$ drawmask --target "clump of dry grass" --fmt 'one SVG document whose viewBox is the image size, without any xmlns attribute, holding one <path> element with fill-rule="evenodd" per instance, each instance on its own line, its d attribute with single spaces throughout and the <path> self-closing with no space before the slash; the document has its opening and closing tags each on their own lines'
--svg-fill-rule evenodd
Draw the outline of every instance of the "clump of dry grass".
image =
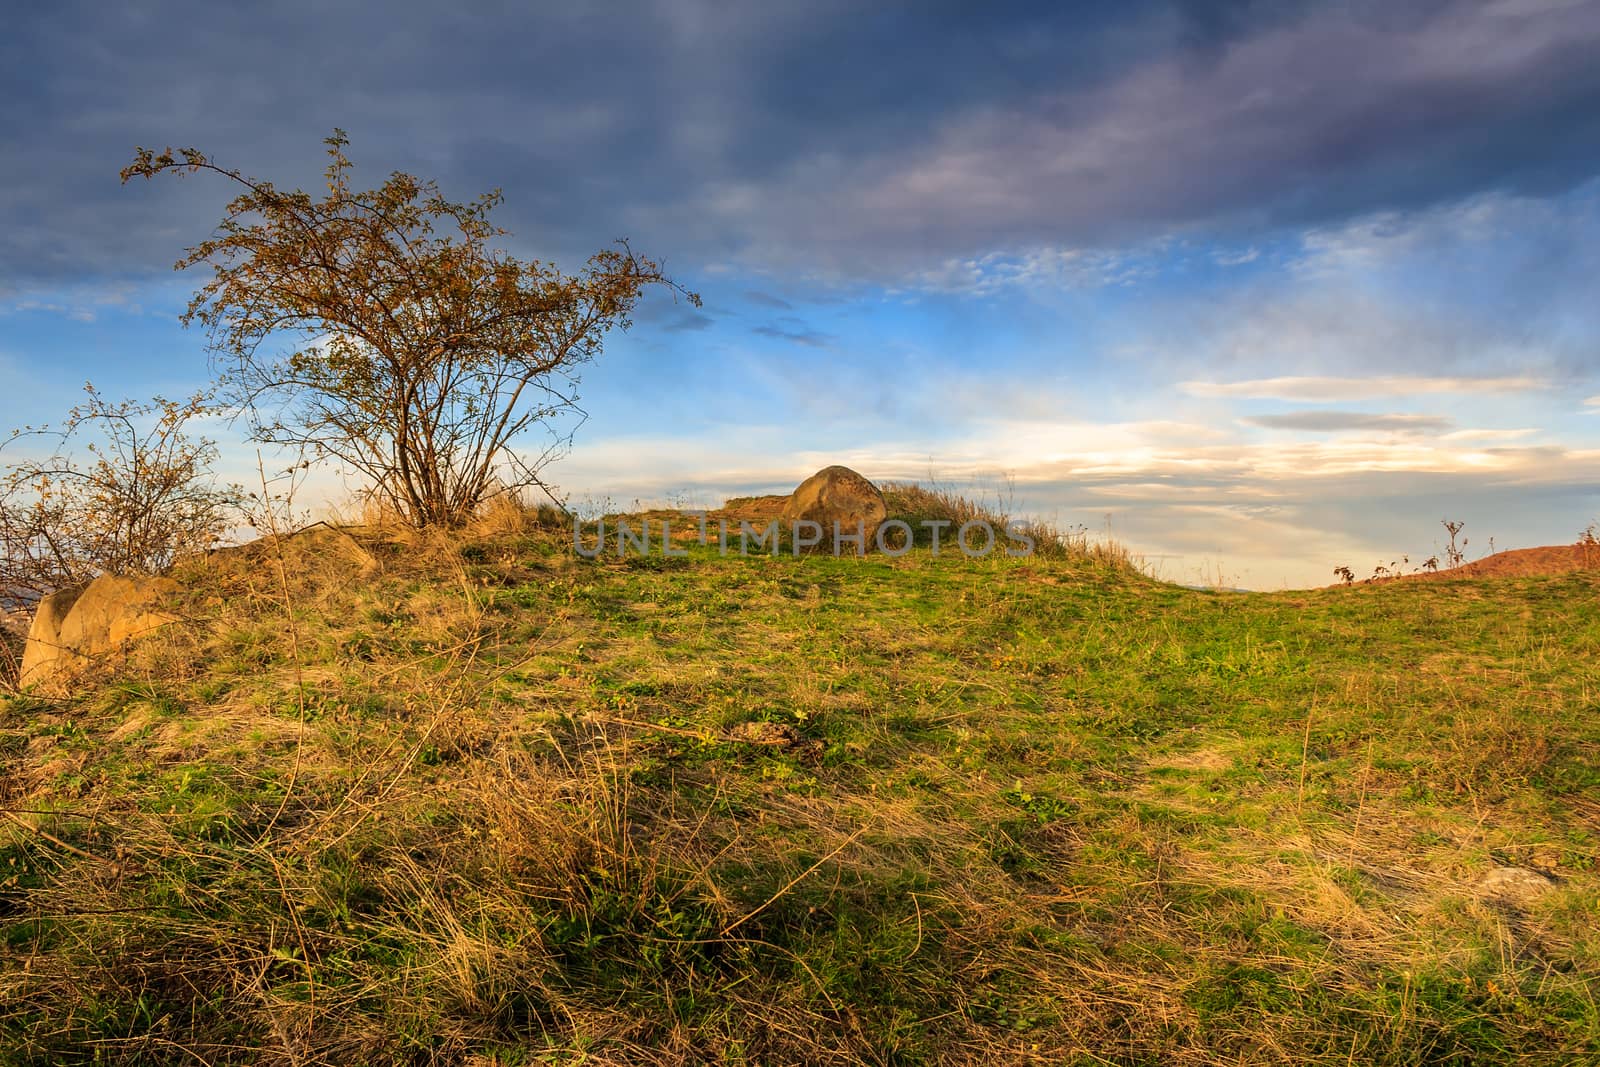
<svg viewBox="0 0 1600 1067">
<path fill-rule="evenodd" d="M 10 611 L 0 608 L 0 691 L 13 689 L 19 680 L 22 656 L 26 645 L 27 631 L 32 618 L 19 611 Z"/>
<path fill-rule="evenodd" d="M 950 523 L 953 529 L 968 521 L 987 522 L 1001 529 L 1010 518 L 1000 501 L 991 507 L 948 488 L 907 482 L 886 482 L 880 487 L 890 516 L 910 522 L 914 529 L 925 519 L 940 520 Z"/>
<path fill-rule="evenodd" d="M 532 533 L 546 533 L 570 528 L 572 519 L 566 512 L 551 502 L 533 499 L 528 490 L 496 494 L 478 508 L 473 519 L 465 528 L 469 536 L 484 538 L 523 536 Z"/>
<path fill-rule="evenodd" d="M 1115 568 L 1137 569 L 1137 561 L 1125 547 L 1109 539 L 1091 539 L 1085 526 L 1065 527 L 1040 519 L 1014 516 L 1008 495 L 997 493 L 992 504 L 947 487 L 905 482 L 886 482 L 881 487 L 889 517 L 907 522 L 913 529 L 913 544 L 927 544 L 932 537 L 922 524 L 929 521 L 949 523 L 945 535 L 946 541 L 967 522 L 987 523 L 1002 539 L 1009 523 L 1015 523 L 1014 529 L 1033 539 L 1035 554 L 1045 557 L 1085 560 Z"/>
<path fill-rule="evenodd" d="M 459 529 L 449 533 L 449 537 L 477 537 L 516 536 L 532 532 L 560 529 L 572 522 L 568 512 L 530 487 L 512 489 L 503 488 L 488 495 Z M 396 536 L 416 532 L 417 528 L 382 497 L 370 494 L 359 494 L 342 506 L 335 505 L 328 507 L 328 521 L 335 526 L 353 528 Z"/>
</svg>

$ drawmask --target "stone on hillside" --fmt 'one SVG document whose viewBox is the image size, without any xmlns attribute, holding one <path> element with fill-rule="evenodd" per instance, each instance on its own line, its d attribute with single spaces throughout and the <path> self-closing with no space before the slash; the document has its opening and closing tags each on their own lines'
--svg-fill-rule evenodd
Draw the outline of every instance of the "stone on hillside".
<svg viewBox="0 0 1600 1067">
<path fill-rule="evenodd" d="M 1524 903 L 1540 895 L 1554 886 L 1555 882 L 1549 875 L 1529 868 L 1514 866 L 1506 866 L 1493 868 L 1477 885 L 1481 895 L 1514 903 Z"/>
<path fill-rule="evenodd" d="M 180 587 L 171 579 L 152 577 L 125 577 L 105 575 L 81 586 L 59 591 L 40 600 L 30 629 L 19 674 L 20 685 L 31 686 L 51 682 L 73 669 L 122 649 L 127 643 L 178 619 L 176 615 L 160 610 L 158 603 Z"/>
<path fill-rule="evenodd" d="M 856 549 L 855 537 L 859 531 L 863 536 L 861 551 L 871 549 L 877 529 L 888 515 L 883 496 L 876 486 L 860 474 L 846 467 L 836 465 L 825 468 L 803 481 L 786 502 L 781 512 L 786 534 L 792 530 L 792 523 L 807 521 L 818 523 L 822 537 L 816 548 L 820 551 L 836 551 L 840 554 L 854 553 Z M 837 546 L 832 539 L 836 522 L 841 539 Z"/>
</svg>

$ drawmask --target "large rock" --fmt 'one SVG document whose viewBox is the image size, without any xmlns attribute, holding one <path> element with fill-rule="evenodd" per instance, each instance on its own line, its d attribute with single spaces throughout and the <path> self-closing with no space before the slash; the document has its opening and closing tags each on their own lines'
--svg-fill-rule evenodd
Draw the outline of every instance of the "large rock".
<svg viewBox="0 0 1600 1067">
<path fill-rule="evenodd" d="M 88 584 L 56 592 L 39 601 L 28 637 L 19 674 L 20 685 L 31 686 L 51 682 L 90 662 L 120 651 L 127 643 L 177 620 L 177 616 L 160 609 L 159 602 L 180 588 L 171 578 L 107 576 L 98 577 Z"/>
<path fill-rule="evenodd" d="M 842 554 L 856 552 L 854 537 L 859 526 L 864 535 L 863 550 L 870 550 L 877 530 L 888 514 L 882 494 L 875 485 L 854 470 L 836 465 L 822 469 L 802 482 L 784 505 L 780 515 L 787 534 L 792 528 L 791 523 L 806 520 L 819 523 L 823 537 L 817 549 L 823 551 L 837 551 Z M 842 536 L 852 538 L 834 546 L 833 533 L 835 521 Z"/>
</svg>

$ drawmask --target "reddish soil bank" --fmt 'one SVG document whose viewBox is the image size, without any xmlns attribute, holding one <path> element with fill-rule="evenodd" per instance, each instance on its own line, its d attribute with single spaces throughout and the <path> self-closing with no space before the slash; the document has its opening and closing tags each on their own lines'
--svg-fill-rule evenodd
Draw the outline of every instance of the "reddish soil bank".
<svg viewBox="0 0 1600 1067">
<path fill-rule="evenodd" d="M 1449 569 L 1408 573 L 1394 578 L 1376 579 L 1382 581 L 1422 579 L 1479 578 L 1541 576 L 1560 575 L 1581 570 L 1600 570 L 1600 545 L 1578 543 L 1571 545 L 1545 546 L 1504 551 Z M 1363 584 L 1363 580 L 1358 578 L 1355 584 Z"/>
</svg>

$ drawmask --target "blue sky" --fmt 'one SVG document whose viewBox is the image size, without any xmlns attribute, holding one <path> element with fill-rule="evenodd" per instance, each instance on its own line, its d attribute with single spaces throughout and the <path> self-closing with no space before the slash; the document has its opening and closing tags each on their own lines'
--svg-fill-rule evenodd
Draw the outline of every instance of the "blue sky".
<svg viewBox="0 0 1600 1067">
<path fill-rule="evenodd" d="M 1127 541 L 1167 577 L 1271 588 L 1325 583 L 1333 569 L 1435 552 L 1441 517 L 1465 519 L 1473 549 L 1567 542 L 1600 513 L 1600 147 L 1600 3 L 1553 0 L 1406 3 L 727 4 L 679 1 L 604 5 L 281 5 L 248 14 L 218 5 L 52 5 L 14 17 L 0 51 L 0 140 L 9 163 L 0 201 L 0 425 L 57 419 L 86 379 L 113 396 L 184 392 L 206 380 L 204 340 L 175 321 L 197 279 L 169 268 L 220 219 L 228 190 L 202 179 L 118 185 L 134 146 L 194 146 L 244 172 L 314 189 L 330 129 L 347 129 L 359 173 L 375 184 L 393 168 L 434 177 L 459 200 L 501 186 L 512 249 L 570 267 L 621 235 L 705 297 L 704 309 L 654 298 L 583 377 L 587 422 L 551 477 L 578 500 L 716 502 L 727 494 L 785 490 L 816 467 L 844 461 L 873 478 L 934 479 Z M 253 452 L 230 442 L 230 473 L 253 466 Z"/>
</svg>

